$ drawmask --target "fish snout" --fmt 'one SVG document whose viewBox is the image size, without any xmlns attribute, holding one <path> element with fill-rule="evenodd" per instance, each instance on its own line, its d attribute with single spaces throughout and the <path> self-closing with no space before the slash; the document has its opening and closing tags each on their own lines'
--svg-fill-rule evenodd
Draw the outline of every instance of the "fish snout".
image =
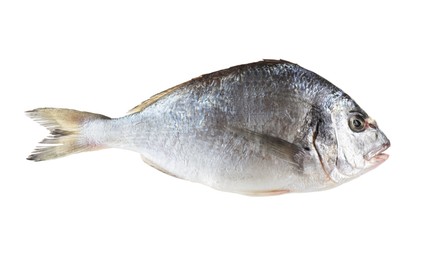
<svg viewBox="0 0 422 260">
<path fill-rule="evenodd" d="M 364 159 L 372 163 L 381 163 L 388 159 L 389 157 L 389 155 L 384 153 L 391 145 L 390 141 L 385 136 L 385 142 L 381 145 L 370 151 L 366 154 L 364 155 Z"/>
</svg>

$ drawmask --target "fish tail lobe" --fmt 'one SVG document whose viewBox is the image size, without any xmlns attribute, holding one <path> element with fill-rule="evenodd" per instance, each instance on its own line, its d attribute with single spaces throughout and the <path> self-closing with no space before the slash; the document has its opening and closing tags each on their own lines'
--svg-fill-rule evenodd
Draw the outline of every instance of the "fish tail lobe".
<svg viewBox="0 0 422 260">
<path fill-rule="evenodd" d="M 50 136 L 41 141 L 39 146 L 28 156 L 27 160 L 40 161 L 54 159 L 76 153 L 101 149 L 106 147 L 99 141 L 92 137 L 96 135 L 90 131 L 86 131 L 87 128 L 92 129 L 91 125 L 102 125 L 102 121 L 110 120 L 110 118 L 103 115 L 88 112 L 84 112 L 71 109 L 55 108 L 40 108 L 29 111 L 26 111 L 26 115 L 46 128 L 50 131 Z"/>
</svg>

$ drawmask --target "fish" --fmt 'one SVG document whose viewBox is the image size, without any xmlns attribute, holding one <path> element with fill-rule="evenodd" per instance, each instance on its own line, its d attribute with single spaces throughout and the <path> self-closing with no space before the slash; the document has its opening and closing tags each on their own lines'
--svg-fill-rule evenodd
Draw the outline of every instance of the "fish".
<svg viewBox="0 0 422 260">
<path fill-rule="evenodd" d="M 112 118 L 99 114 L 63 108 L 38 108 L 25 113 L 51 132 L 29 156 L 27 160 L 44 161 L 82 152 L 110 148 L 119 148 L 137 152 L 146 163 L 162 172 L 181 179 L 206 185 L 217 190 L 255 196 L 263 196 L 299 192 L 310 192 L 330 189 L 350 181 L 377 167 L 389 158 L 384 151 L 390 147 L 390 141 L 379 128 L 377 123 L 347 94 L 319 75 L 294 63 L 282 60 L 262 60 L 257 62 L 235 66 L 197 77 L 159 93 L 135 107 L 122 117 Z"/>
</svg>

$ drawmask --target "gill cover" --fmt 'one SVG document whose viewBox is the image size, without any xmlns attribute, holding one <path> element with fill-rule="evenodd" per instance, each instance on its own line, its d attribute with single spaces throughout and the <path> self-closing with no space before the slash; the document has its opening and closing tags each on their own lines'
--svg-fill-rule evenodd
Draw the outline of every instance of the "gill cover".
<svg viewBox="0 0 422 260">
<path fill-rule="evenodd" d="M 312 144 L 317 154 L 322 167 L 326 174 L 327 178 L 335 182 L 338 182 L 337 178 L 333 175 L 336 171 L 336 166 L 338 158 L 338 144 L 336 136 L 336 132 L 330 115 L 326 115 L 322 116 L 320 111 L 315 111 L 314 109 L 312 119 Z"/>
</svg>

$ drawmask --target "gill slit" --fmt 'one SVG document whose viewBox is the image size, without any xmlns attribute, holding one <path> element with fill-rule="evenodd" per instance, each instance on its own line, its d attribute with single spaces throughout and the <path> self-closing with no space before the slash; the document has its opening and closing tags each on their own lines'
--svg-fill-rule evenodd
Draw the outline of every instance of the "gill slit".
<svg viewBox="0 0 422 260">
<path fill-rule="evenodd" d="M 319 121 L 320 123 L 319 119 L 316 124 L 316 128 L 313 134 L 312 139 L 312 143 L 314 147 L 316 152 L 317 152 L 318 158 L 325 174 L 328 179 L 334 182 L 334 181 L 329 174 L 326 168 L 319 150 L 317 147 L 316 143 L 316 139 L 319 133 Z"/>
</svg>

